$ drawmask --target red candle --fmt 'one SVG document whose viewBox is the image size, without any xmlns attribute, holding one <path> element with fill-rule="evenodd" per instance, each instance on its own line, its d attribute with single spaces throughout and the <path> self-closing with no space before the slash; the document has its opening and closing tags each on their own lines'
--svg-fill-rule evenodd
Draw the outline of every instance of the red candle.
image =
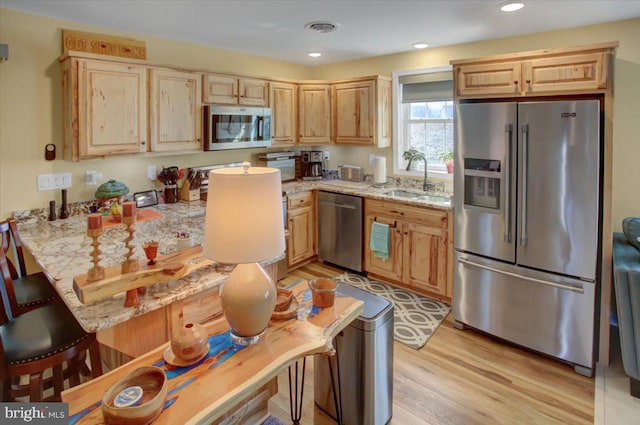
<svg viewBox="0 0 640 425">
<path fill-rule="evenodd" d="M 122 204 L 123 212 L 123 217 L 136 217 L 136 207 L 135 202 L 125 202 Z"/>
<path fill-rule="evenodd" d="M 90 214 L 87 216 L 88 220 L 88 229 L 101 229 L 102 227 L 102 215 L 100 214 Z"/>
</svg>

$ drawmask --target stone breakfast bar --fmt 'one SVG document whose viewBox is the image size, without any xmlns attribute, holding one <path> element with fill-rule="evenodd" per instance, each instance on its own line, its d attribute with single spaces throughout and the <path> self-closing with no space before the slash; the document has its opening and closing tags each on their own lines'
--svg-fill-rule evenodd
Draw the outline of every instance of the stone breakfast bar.
<svg viewBox="0 0 640 425">
<path fill-rule="evenodd" d="M 219 289 L 229 272 L 217 268 L 215 264 L 203 267 L 181 278 L 148 286 L 145 294 L 140 296 L 140 304 L 133 307 L 124 307 L 125 293 L 84 304 L 79 299 L 74 288 L 74 277 L 85 274 L 92 266 L 92 240 L 87 234 L 86 205 L 80 204 L 72 206 L 72 215 L 66 220 L 47 221 L 44 211 L 35 210 L 15 213 L 23 243 L 42 269 L 85 331 L 95 332 L 102 347 L 103 360 L 108 367 L 118 366 L 163 344 L 169 340 L 171 327 L 177 319 L 202 323 L 221 316 Z M 158 256 L 169 255 L 178 251 L 176 234 L 188 232 L 194 246 L 201 245 L 204 234 L 204 202 L 163 204 L 152 207 L 162 217 L 136 222 L 135 226 L 133 259 L 147 261 L 142 246 L 146 241 L 153 240 L 158 241 Z M 128 235 L 125 225 L 116 222 L 110 217 L 103 217 L 103 234 L 99 237 L 101 254 L 99 264 L 106 268 L 120 266 L 128 251 L 124 242 Z M 283 255 L 260 263 L 270 275 L 275 276 L 275 264 Z M 196 255 L 190 261 L 196 262 L 202 259 L 201 255 Z M 138 209 L 139 215 L 146 210 Z"/>
</svg>

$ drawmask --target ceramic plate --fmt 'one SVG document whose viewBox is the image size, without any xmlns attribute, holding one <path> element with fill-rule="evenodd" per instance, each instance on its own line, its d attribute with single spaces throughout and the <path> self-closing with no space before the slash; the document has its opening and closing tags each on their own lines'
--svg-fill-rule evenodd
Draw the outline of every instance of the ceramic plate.
<svg viewBox="0 0 640 425">
<path fill-rule="evenodd" d="M 274 311 L 271 316 L 271 320 L 286 320 L 295 317 L 297 310 L 298 306 L 298 302 L 295 296 L 294 296 L 290 305 L 288 309 L 283 311 Z"/>
<path fill-rule="evenodd" d="M 210 349 L 210 345 L 208 343 L 205 348 L 204 353 L 199 357 L 191 361 L 187 361 L 177 358 L 172 351 L 170 345 L 163 353 L 163 358 L 165 362 L 173 366 L 180 367 L 184 367 L 192 365 L 203 359 L 208 353 Z"/>
</svg>

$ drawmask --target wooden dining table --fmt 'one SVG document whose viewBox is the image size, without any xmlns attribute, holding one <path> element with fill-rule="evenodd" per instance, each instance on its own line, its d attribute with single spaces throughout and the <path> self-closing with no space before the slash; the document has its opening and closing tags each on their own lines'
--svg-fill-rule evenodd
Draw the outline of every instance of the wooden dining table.
<svg viewBox="0 0 640 425">
<path fill-rule="evenodd" d="M 171 348 L 169 342 L 98 378 L 62 392 L 62 401 L 69 403 L 70 424 L 94 424 L 103 422 L 101 406 L 104 392 L 138 368 L 146 366 L 156 366 L 164 371 L 168 379 L 168 394 L 161 413 L 154 423 L 171 425 L 178 424 L 200 424 L 211 423 L 219 419 L 262 386 L 271 381 L 283 370 L 296 361 L 310 355 L 335 353 L 332 346 L 333 338 L 363 312 L 365 303 L 337 292 L 333 307 L 321 309 L 313 305 L 307 281 L 301 280 L 288 286 L 293 292 L 298 306 L 293 317 L 285 320 L 270 320 L 265 338 L 256 344 L 245 347 L 234 344 L 231 340 L 228 323 L 222 318 L 205 324 L 209 337 L 209 350 L 203 359 L 190 366 L 176 368 L 165 362 L 163 353 Z"/>
</svg>

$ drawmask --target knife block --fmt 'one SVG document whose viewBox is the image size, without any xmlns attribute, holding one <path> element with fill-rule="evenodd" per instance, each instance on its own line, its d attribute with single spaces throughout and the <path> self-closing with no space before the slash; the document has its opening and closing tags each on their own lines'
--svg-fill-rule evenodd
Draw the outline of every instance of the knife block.
<svg viewBox="0 0 640 425">
<path fill-rule="evenodd" d="M 198 201 L 200 200 L 200 189 L 190 189 L 189 182 L 185 181 L 180 191 L 180 200 L 189 202 Z"/>
</svg>

